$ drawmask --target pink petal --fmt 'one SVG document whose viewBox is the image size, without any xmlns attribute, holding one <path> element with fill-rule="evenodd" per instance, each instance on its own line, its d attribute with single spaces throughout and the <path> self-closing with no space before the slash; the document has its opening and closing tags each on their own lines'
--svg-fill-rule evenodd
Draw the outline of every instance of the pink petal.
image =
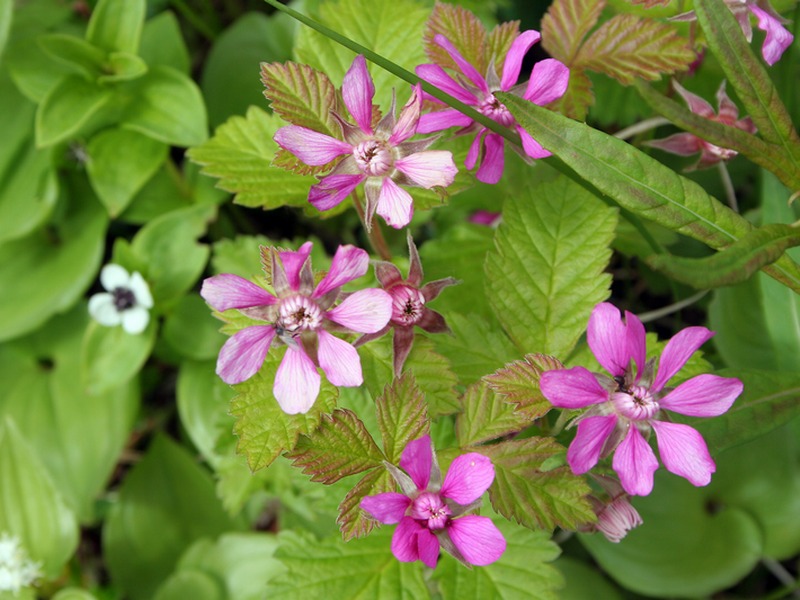
<svg viewBox="0 0 800 600">
<path fill-rule="evenodd" d="M 298 291 L 301 284 L 301 279 L 300 274 L 304 265 L 309 258 L 313 246 L 313 242 L 306 242 L 296 251 L 285 251 L 279 252 L 279 257 L 283 266 L 286 277 L 290 287 L 293 291 Z"/>
<path fill-rule="evenodd" d="M 241 277 L 231 274 L 220 274 L 204 280 L 200 293 L 204 300 L 216 310 L 222 312 L 227 310 L 272 305 L 276 303 L 277 299 L 261 287 Z"/>
<path fill-rule="evenodd" d="M 617 421 L 616 414 L 607 416 L 595 416 L 582 419 L 578 425 L 576 435 L 569 447 L 567 454 L 567 460 L 573 472 L 577 474 L 582 474 L 588 471 L 597 464 L 606 441 L 616 425 Z"/>
<path fill-rule="evenodd" d="M 659 401 L 661 407 L 687 416 L 704 417 L 718 416 L 726 412 L 743 390 L 743 385 L 740 380 L 733 378 L 726 378 L 710 374 L 703 374 L 683 382 Z"/>
<path fill-rule="evenodd" d="M 450 539 L 466 561 L 470 564 L 478 566 L 488 565 L 498 560 L 506 550 L 506 542 L 502 534 L 488 517 L 473 515 L 466 515 L 452 520 L 447 530 Z"/>
<path fill-rule="evenodd" d="M 671 135 L 666 138 L 645 142 L 646 145 L 655 148 L 674 154 L 681 156 L 689 156 L 701 151 L 702 147 L 702 140 L 696 136 L 686 132 Z"/>
<path fill-rule="evenodd" d="M 726 83 L 723 79 L 718 89 L 716 96 L 718 104 L 718 118 L 724 123 L 729 125 L 734 124 L 738 117 L 738 108 L 729 97 L 726 92 Z"/>
<path fill-rule="evenodd" d="M 392 145 L 400 144 L 415 134 L 419 120 L 422 102 L 420 85 L 418 83 L 413 89 L 411 97 L 403 108 L 389 138 L 389 143 Z"/>
<path fill-rule="evenodd" d="M 366 274 L 369 267 L 369 254 L 364 250 L 348 244 L 339 246 L 333 258 L 330 270 L 319 283 L 313 293 L 313 298 L 318 298 L 343 285 Z"/>
<path fill-rule="evenodd" d="M 373 130 L 371 125 L 372 111 L 372 102 L 375 92 L 374 86 L 366 65 L 366 59 L 361 55 L 357 55 L 343 80 L 342 89 L 342 95 L 346 106 L 358 125 L 364 132 L 372 134 Z"/>
<path fill-rule="evenodd" d="M 338 306 L 328 311 L 326 317 L 332 321 L 358 333 L 375 333 L 384 327 L 388 322 L 392 313 L 392 297 L 383 290 L 375 289 L 364 289 L 351 294 Z"/>
<path fill-rule="evenodd" d="M 536 159 L 549 157 L 553 154 L 544 148 L 521 126 L 517 124 L 516 128 L 521 138 L 523 149 L 528 156 Z"/>
<path fill-rule="evenodd" d="M 658 392 L 665 386 L 669 379 L 675 375 L 685 364 L 694 352 L 713 336 L 713 332 L 704 327 L 689 327 L 682 330 L 668 342 L 659 360 L 657 375 L 651 387 L 651 391 Z"/>
<path fill-rule="evenodd" d="M 394 532 L 391 544 L 391 550 L 396 559 L 402 562 L 414 562 L 420 558 L 419 548 L 417 541 L 418 533 L 424 528 L 412 518 L 408 517 L 403 517 L 399 522 L 397 527 Z"/>
<path fill-rule="evenodd" d="M 600 303 L 594 308 L 590 317 L 587 329 L 587 342 L 598 361 L 612 376 L 619 376 L 624 374 L 628 366 L 631 357 L 628 352 L 627 327 L 622 321 L 619 310 L 610 303 Z"/>
<path fill-rule="evenodd" d="M 446 475 L 440 491 L 441 495 L 459 504 L 468 505 L 480 498 L 493 482 L 495 473 L 491 460 L 481 454 L 473 452 L 459 456 L 453 460 Z"/>
<path fill-rule="evenodd" d="M 417 128 L 417 134 L 424 134 L 436 132 L 453 127 L 467 127 L 473 122 L 472 119 L 456 110 L 448 108 L 448 109 L 428 113 L 421 115 Z"/>
<path fill-rule="evenodd" d="M 275 334 L 274 326 L 252 326 L 241 330 L 228 339 L 220 351 L 217 362 L 216 371 L 222 380 L 229 384 L 238 384 L 250 378 L 261 368 Z"/>
<path fill-rule="evenodd" d="M 674 89 L 681 95 L 686 102 L 691 112 L 708 119 L 713 119 L 716 115 L 716 114 L 712 106 L 702 98 L 683 88 L 674 78 L 672 81 Z"/>
<path fill-rule="evenodd" d="M 452 153 L 448 151 L 429 150 L 415 153 L 395 161 L 395 167 L 415 183 L 421 187 L 429 189 L 435 186 L 447 187 L 452 183 L 457 173 L 457 169 L 454 163 Z"/>
<path fill-rule="evenodd" d="M 432 442 L 429 434 L 408 443 L 402 453 L 400 462 L 400 466 L 411 478 L 419 490 L 425 490 L 429 483 L 433 460 Z"/>
<path fill-rule="evenodd" d="M 709 453 L 705 442 L 700 434 L 690 426 L 682 424 L 653 421 L 652 425 L 656 433 L 660 457 L 666 469 L 675 474 L 685 478 L 695 486 L 705 486 L 710 482 L 712 473 L 716 470 L 715 464 Z"/>
<path fill-rule="evenodd" d="M 434 569 L 437 565 L 440 549 L 440 544 L 437 537 L 426 528 L 420 528 L 417 534 L 417 541 L 419 557 L 422 562 L 429 568 Z"/>
<path fill-rule="evenodd" d="M 608 391 L 598 382 L 596 377 L 584 367 L 579 366 L 568 369 L 555 369 L 544 372 L 540 379 L 540 390 L 547 400 L 556 407 L 574 409 L 581 408 L 607 401 L 609 397 Z"/>
<path fill-rule="evenodd" d="M 500 181 L 504 168 L 504 140 L 499 134 L 493 133 L 487 133 L 485 140 L 485 152 L 480 166 L 476 174 L 476 178 L 480 181 L 489 184 L 494 184 Z"/>
<path fill-rule="evenodd" d="M 435 43 L 444 49 L 450 56 L 457 65 L 461 71 L 478 89 L 486 94 L 490 93 L 487 84 L 483 77 L 471 64 L 467 62 L 451 42 L 441 34 L 437 34 L 434 38 Z"/>
<path fill-rule="evenodd" d="M 347 387 L 357 387 L 363 383 L 363 378 L 359 354 L 350 343 L 334 336 L 325 330 L 318 330 L 319 347 L 318 352 L 319 363 L 327 378 L 333 385 Z"/>
<path fill-rule="evenodd" d="M 477 163 L 479 157 L 483 146 L 483 137 L 488 130 L 486 128 L 482 128 L 476 135 L 471 144 L 464 162 L 467 169 L 473 169 Z"/>
<path fill-rule="evenodd" d="M 441 66 L 433 64 L 424 64 L 416 67 L 415 72 L 420 78 L 462 102 L 469 105 L 474 105 L 478 104 L 478 99 L 469 91 L 447 74 Z M 441 101 L 434 99 L 435 103 Z"/>
<path fill-rule="evenodd" d="M 502 76 L 500 85 L 502 90 L 506 91 L 516 84 L 520 71 L 523 60 L 530 47 L 541 39 L 540 32 L 533 30 L 528 30 L 523 32 L 515 39 L 510 48 L 504 62 Z"/>
<path fill-rule="evenodd" d="M 277 371 L 273 388 L 273 392 L 279 405 L 285 413 L 290 414 L 306 413 L 313 405 L 319 393 L 320 385 L 320 376 L 315 365 L 302 348 L 287 347 L 286 352 Z"/>
<path fill-rule="evenodd" d="M 535 64 L 525 92 L 523 97 L 537 105 L 544 106 L 562 97 L 567 91 L 569 80 L 569 68 L 556 59 L 545 59 Z"/>
<path fill-rule="evenodd" d="M 652 449 L 637 428 L 631 424 L 627 435 L 617 448 L 612 461 L 612 466 L 619 476 L 621 484 L 628 494 L 646 496 L 653 490 L 653 474 L 658 467 L 658 462 Z"/>
<path fill-rule="evenodd" d="M 765 61 L 771 66 L 775 64 L 781 57 L 785 50 L 792 44 L 794 37 L 788 30 L 784 28 L 780 20 L 758 6 L 754 3 L 748 2 L 747 7 L 756 17 L 758 21 L 757 27 L 761 30 L 766 32 L 766 37 L 762 46 L 762 55 Z"/>
<path fill-rule="evenodd" d="M 326 165 L 340 155 L 351 153 L 353 149 L 349 144 L 322 133 L 301 126 L 291 125 L 280 129 L 274 134 L 274 139 L 281 147 L 290 152 L 306 164 L 312 166 Z"/>
<path fill-rule="evenodd" d="M 410 194 L 401 188 L 390 178 L 386 177 L 383 180 L 376 210 L 377 214 L 384 218 L 387 224 L 396 229 L 399 229 L 405 226 L 410 222 L 413 215 L 413 199 Z"/>
<path fill-rule="evenodd" d="M 365 179 L 365 175 L 361 174 L 340 174 L 338 175 L 330 175 L 322 178 L 318 184 L 313 185 L 310 189 L 308 199 L 311 204 L 320 211 L 324 211 L 329 210 L 337 206 Z"/>
<path fill-rule="evenodd" d="M 411 499 L 403 494 L 392 492 L 363 497 L 360 503 L 360 507 L 374 518 L 385 524 L 394 524 L 399 522 L 405 514 L 405 512 L 411 503 Z"/>
</svg>

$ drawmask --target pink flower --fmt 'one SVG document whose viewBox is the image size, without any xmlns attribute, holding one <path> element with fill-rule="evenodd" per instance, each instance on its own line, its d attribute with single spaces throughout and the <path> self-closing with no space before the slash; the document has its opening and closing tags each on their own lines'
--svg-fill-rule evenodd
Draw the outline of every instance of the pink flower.
<svg viewBox="0 0 800 600">
<path fill-rule="evenodd" d="M 644 521 L 630 502 L 629 497 L 615 477 L 603 475 L 593 477 L 603 490 L 602 498 L 594 494 L 589 496 L 589 500 L 597 517 L 597 522 L 581 530 L 588 532 L 600 531 L 611 543 L 618 543 L 627 535 L 628 531 L 641 525 Z"/>
<path fill-rule="evenodd" d="M 407 237 L 409 252 L 410 265 L 408 279 L 403 279 L 400 271 L 394 264 L 382 261 L 375 264 L 376 275 L 383 288 L 392 298 L 392 315 L 388 324 L 378 332 L 367 334 L 357 339 L 355 347 L 382 336 L 390 330 L 394 329 L 393 340 L 394 372 L 400 374 L 413 343 L 415 326 L 429 333 L 441 333 L 450 331 L 441 314 L 427 307 L 426 303 L 436 298 L 445 287 L 459 283 L 456 279 L 450 277 L 430 282 L 423 286 L 422 281 L 424 276 L 418 251 L 409 233 Z"/>
<path fill-rule="evenodd" d="M 669 471 L 685 478 L 697 487 L 707 485 L 716 467 L 700 434 L 690 426 L 667 421 L 664 409 L 688 416 L 703 417 L 717 416 L 726 412 L 744 388 L 738 379 L 705 374 L 694 377 L 673 388 L 665 386 L 700 346 L 714 335 L 705 327 L 690 327 L 682 330 L 667 343 L 655 371 L 653 360 L 645 364 L 645 331 L 640 319 L 626 311 L 623 323 L 618 309 L 609 303 L 600 303 L 593 311 L 588 324 L 587 341 L 596 358 L 613 378 L 593 373 L 582 367 L 544 372 L 540 384 L 542 393 L 554 406 L 571 409 L 590 408 L 577 419 L 577 433 L 568 450 L 567 460 L 575 474 L 585 473 L 595 466 L 600 458 L 614 452 L 612 464 L 626 492 L 632 495 L 648 495 L 652 490 L 654 472 L 659 465 L 647 439 L 651 429 L 655 431 L 661 460 Z"/>
<path fill-rule="evenodd" d="M 373 128 L 372 124 L 374 87 L 363 56 L 359 55 L 354 60 L 343 81 L 342 92 L 344 102 L 356 123 L 352 125 L 336 115 L 342 128 L 344 141 L 304 127 L 291 125 L 279 129 L 274 136 L 276 142 L 307 165 L 316 166 L 326 165 L 338 157 L 345 156 L 332 171 L 311 188 L 308 199 L 319 211 L 329 210 L 338 205 L 363 182 L 366 196 L 366 224 L 370 223 L 375 211 L 393 228 L 402 228 L 410 222 L 413 214 L 413 198 L 397 184 L 426 188 L 445 187 L 452 183 L 457 172 L 450 151 L 425 151 L 435 139 L 407 142 L 416 132 L 421 108 L 421 95 L 419 86 L 414 88 L 410 99 L 400 113 L 399 119 L 395 120 L 394 108 Z"/>
<path fill-rule="evenodd" d="M 494 469 L 489 458 L 477 453 L 470 453 L 459 456 L 452 463 L 443 481 L 433 450 L 431 439 L 427 435 L 408 444 L 402 453 L 400 465 L 405 472 L 391 465 L 386 465 L 404 493 L 389 492 L 363 498 L 359 506 L 383 524 L 398 524 L 392 539 L 391 549 L 395 557 L 402 562 L 422 561 L 427 567 L 436 568 L 440 546 L 459 560 L 470 565 L 484 566 L 499 560 L 507 545 L 502 534 L 488 517 L 463 514 L 480 506 L 480 498 L 494 480 Z"/>
<path fill-rule="evenodd" d="M 685 156 L 701 153 L 699 161 L 685 170 L 689 171 L 696 169 L 708 168 L 724 160 L 728 160 L 737 155 L 736 151 L 714 145 L 693 134 L 685 132 L 675 134 L 663 139 L 646 142 L 647 145 L 678 155 Z M 717 97 L 719 113 L 715 113 L 713 107 L 702 98 L 686 90 L 677 81 L 673 80 L 673 85 L 675 89 L 686 101 L 691 112 L 712 121 L 740 129 L 749 133 L 754 134 L 757 130 L 749 117 L 738 119 L 738 109 L 726 94 L 724 79 L 718 90 Z"/>
<path fill-rule="evenodd" d="M 319 392 L 320 382 L 317 366 L 321 367 L 329 381 L 336 386 L 352 387 L 361 385 L 363 380 L 359 355 L 353 346 L 329 332 L 326 328 L 343 329 L 364 333 L 375 332 L 384 327 L 391 314 L 392 299 L 386 292 L 376 289 L 365 289 L 350 294 L 339 304 L 334 307 L 343 285 L 364 275 L 368 269 L 369 259 L 367 252 L 350 245 L 340 246 L 334 255 L 330 271 L 315 285 L 309 257 L 313 243 L 307 242 L 297 251 L 272 251 L 271 273 L 275 296 L 254 283 L 233 274 L 221 274 L 204 280 L 201 296 L 217 311 L 236 309 L 247 316 L 265 323 L 244 328 L 229 339 L 220 351 L 216 372 L 227 384 L 237 384 L 249 379 L 260 369 L 273 342 L 286 344 L 287 349 L 276 374 L 273 392 L 281 408 L 288 414 L 305 413 L 311 408 Z"/>
<path fill-rule="evenodd" d="M 556 59 L 547 59 L 537 63 L 525 88 L 516 85 L 523 59 L 529 48 L 541 38 L 540 32 L 529 30 L 521 33 L 512 44 L 504 62 L 502 76 L 498 78 L 492 63 L 485 77 L 466 61 L 451 42 L 439 33 L 433 40 L 446 51 L 461 70 L 455 81 L 440 65 L 426 64 L 416 67 L 416 73 L 421 78 L 504 126 L 515 127 L 521 138 L 523 152 L 533 158 L 543 158 L 551 155 L 520 126 L 508 110 L 494 95 L 498 91 L 515 93 L 537 105 L 545 105 L 563 96 L 568 87 L 569 69 Z M 498 134 L 489 131 L 455 109 L 448 108 L 443 110 L 426 114 L 421 117 L 417 131 L 421 133 L 429 133 L 443 130 L 454 126 L 463 128 L 464 133 L 477 130 L 476 136 L 469 150 L 465 163 L 468 169 L 474 168 L 481 154 L 483 158 L 475 176 L 484 183 L 497 183 L 501 178 L 504 168 L 504 139 Z M 441 102 L 434 98 L 429 98 L 434 102 Z"/>
</svg>

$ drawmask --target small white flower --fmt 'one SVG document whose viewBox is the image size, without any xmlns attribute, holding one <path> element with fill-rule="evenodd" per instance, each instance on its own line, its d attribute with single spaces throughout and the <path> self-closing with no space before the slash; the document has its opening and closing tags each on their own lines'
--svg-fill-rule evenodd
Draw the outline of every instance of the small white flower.
<svg viewBox="0 0 800 600">
<path fill-rule="evenodd" d="M 112 327 L 121 324 L 124 330 L 130 334 L 139 334 L 145 329 L 149 321 L 149 309 L 153 307 L 153 300 L 148 285 L 138 272 L 129 275 L 127 271 L 119 265 L 109 264 L 102 268 L 100 276 L 101 284 L 107 292 L 93 295 L 89 301 L 89 313 L 101 325 Z"/>
<path fill-rule="evenodd" d="M 40 565 L 30 560 L 16 537 L 3 533 L 0 537 L 0 592 L 9 591 L 16 595 L 22 588 L 32 585 L 40 576 Z"/>
</svg>

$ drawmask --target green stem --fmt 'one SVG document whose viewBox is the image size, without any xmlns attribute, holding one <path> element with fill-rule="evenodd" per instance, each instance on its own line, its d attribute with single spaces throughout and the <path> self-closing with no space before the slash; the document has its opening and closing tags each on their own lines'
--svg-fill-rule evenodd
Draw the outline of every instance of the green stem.
<svg viewBox="0 0 800 600">
<path fill-rule="evenodd" d="M 361 203 L 358 195 L 355 191 L 351 194 L 354 205 L 366 232 L 372 248 L 381 259 L 387 261 L 391 261 L 392 255 L 381 229 L 377 220 L 373 217 L 372 221 L 369 225 L 366 220 L 367 219 L 364 208 Z"/>
</svg>

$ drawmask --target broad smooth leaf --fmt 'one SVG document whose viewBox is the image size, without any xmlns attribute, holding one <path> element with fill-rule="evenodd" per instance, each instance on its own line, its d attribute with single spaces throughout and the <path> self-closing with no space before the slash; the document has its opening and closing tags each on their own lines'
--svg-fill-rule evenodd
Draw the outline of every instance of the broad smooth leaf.
<svg viewBox="0 0 800 600">
<path fill-rule="evenodd" d="M 508 402 L 497 394 L 484 382 L 480 381 L 467 388 L 462 399 L 463 412 L 459 413 L 456 419 L 456 435 L 460 448 L 500 438 L 510 434 L 517 434 L 533 422 L 523 414 L 516 411 L 514 405 Z"/>
<path fill-rule="evenodd" d="M 126 0 L 122 2 L 115 0 L 100 0 L 93 9 L 86 36 L 87 41 L 108 52 L 125 52 L 136 54 L 138 50 L 146 9 L 146 0 Z"/>
<path fill-rule="evenodd" d="M 147 328 L 139 334 L 131 334 L 125 331 L 122 326 L 107 327 L 91 321 L 86 331 L 81 349 L 81 379 L 88 394 L 97 394 L 108 391 L 127 382 L 136 375 L 149 357 L 156 340 L 157 324 L 155 318 L 152 314 Z"/>
<path fill-rule="evenodd" d="M 610 247 L 617 220 L 616 212 L 566 177 L 529 187 L 527 192 L 507 198 L 503 210 L 503 221 L 495 236 L 495 250 L 487 254 L 485 269 L 489 299 L 500 321 L 521 352 L 538 352 L 565 357 L 585 330 L 586 322 L 594 306 L 608 297 L 611 277 L 604 272 L 611 254 Z"/>
<path fill-rule="evenodd" d="M 199 295 L 189 294 L 180 299 L 174 310 L 165 320 L 163 334 L 165 340 L 173 350 L 183 357 L 195 360 L 204 360 L 215 359 L 226 339 L 219 331 L 219 321 L 210 314 L 208 307 Z"/>
<path fill-rule="evenodd" d="M 716 249 L 724 248 L 751 230 L 753 225 L 710 196 L 697 184 L 681 176 L 623 141 L 509 94 L 500 94 L 502 100 L 518 121 L 536 140 L 562 160 L 579 175 L 598 190 L 612 198 L 624 208 L 673 230 L 699 240 Z M 771 276 L 795 291 L 800 291 L 800 267 L 790 259 L 783 257 L 764 270 Z"/>
<path fill-rule="evenodd" d="M 408 443 L 419 438 L 428 433 L 430 424 L 424 395 L 417 386 L 415 379 L 411 373 L 407 371 L 387 384 L 382 393 L 376 400 L 377 422 L 382 437 L 384 452 L 388 461 L 393 464 L 398 465 L 402 453 Z"/>
<path fill-rule="evenodd" d="M 172 571 L 184 550 L 200 538 L 217 536 L 236 527 L 235 523 L 225 514 L 215 494 L 211 477 L 203 471 L 184 449 L 163 435 L 158 435 L 152 443 L 145 458 L 128 473 L 119 492 L 119 498 L 106 521 L 103 533 L 103 545 L 108 565 L 115 582 L 134 600 L 149 600 L 158 586 Z"/>
<path fill-rule="evenodd" d="M 88 81 L 79 75 L 68 75 L 52 88 L 39 105 L 36 115 L 36 142 L 39 147 L 51 146 L 59 142 L 74 138 L 91 129 L 94 120 L 100 119 L 104 110 L 110 106 L 114 97 L 113 90 Z"/>
<path fill-rule="evenodd" d="M 9 35 L 13 14 L 13 0 L 0 0 L 0 58 L 2 58 Z"/>
<path fill-rule="evenodd" d="M 165 10 L 147 21 L 144 26 L 142 33 L 139 57 L 150 67 L 161 65 L 170 67 L 184 73 L 189 74 L 190 60 L 187 48 L 182 36 L 179 22 L 173 13 Z"/>
<path fill-rule="evenodd" d="M 81 74 L 88 80 L 92 81 L 97 79 L 103 72 L 106 53 L 96 46 L 76 36 L 62 33 L 53 33 L 39 36 L 36 41 L 44 51 L 53 59 L 61 62 L 75 71 Z"/>
</svg>

